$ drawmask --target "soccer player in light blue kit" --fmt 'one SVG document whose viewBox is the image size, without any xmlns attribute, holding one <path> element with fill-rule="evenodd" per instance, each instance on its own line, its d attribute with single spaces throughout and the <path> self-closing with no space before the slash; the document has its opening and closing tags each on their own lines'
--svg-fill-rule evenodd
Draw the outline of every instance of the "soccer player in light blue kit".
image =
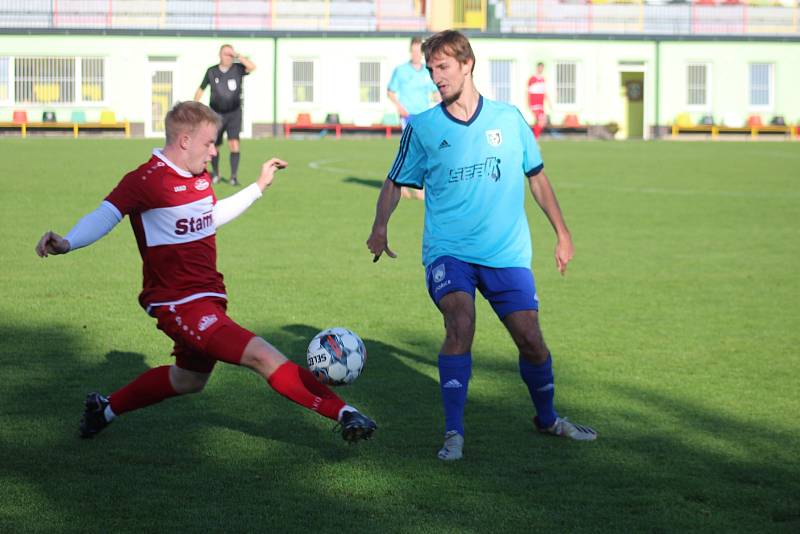
<svg viewBox="0 0 800 534">
<path fill-rule="evenodd" d="M 398 154 L 378 197 L 375 220 L 367 244 L 376 262 L 384 252 L 393 259 L 396 255 L 388 246 L 388 220 L 399 202 L 401 186 L 427 189 L 422 255 L 428 292 L 444 317 L 446 335 L 438 359 L 441 392 L 445 416 L 445 442 L 437 456 L 444 461 L 462 458 L 464 439 L 463 417 L 472 365 L 471 347 L 475 329 L 475 288 L 487 299 L 508 330 L 519 351 L 519 372 L 528 389 L 536 412 L 533 425 L 541 432 L 583 441 L 595 440 L 598 434 L 591 428 L 562 419 L 554 409 L 554 385 L 551 355 L 543 339 L 538 322 L 538 300 L 531 266 L 532 252 L 528 223 L 524 207 L 524 175 L 534 198 L 554 228 L 557 239 L 555 254 L 556 265 L 563 276 L 573 253 L 573 243 L 550 182 L 544 173 L 541 155 L 529 126 L 515 107 L 483 98 L 475 88 L 472 76 L 475 60 L 469 41 L 459 32 L 447 30 L 430 37 L 423 46 L 427 66 L 442 97 L 442 104 L 415 117 L 401 138 Z"/>
<path fill-rule="evenodd" d="M 401 124 L 403 131 L 414 116 L 430 108 L 432 95 L 435 101 L 439 102 L 439 94 L 423 61 L 421 49 L 422 39 L 418 37 L 413 37 L 410 44 L 410 60 L 398 66 L 394 69 L 387 88 L 387 97 L 395 105 Z M 413 196 L 408 188 L 403 187 L 400 191 L 403 197 L 413 197 L 422 200 L 424 197 L 421 190 L 415 188 Z"/>
</svg>

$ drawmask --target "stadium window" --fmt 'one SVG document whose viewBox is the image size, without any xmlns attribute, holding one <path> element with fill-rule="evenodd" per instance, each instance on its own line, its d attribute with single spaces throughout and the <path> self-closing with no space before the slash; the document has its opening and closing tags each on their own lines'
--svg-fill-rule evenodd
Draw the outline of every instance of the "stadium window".
<svg viewBox="0 0 800 534">
<path fill-rule="evenodd" d="M 96 103 L 104 101 L 104 59 L 97 57 L 76 58 L 72 57 L 16 57 L 13 62 L 13 69 L 9 68 L 9 58 L 4 58 L 5 62 L 0 61 L 0 100 L 2 100 L 3 86 L 7 92 L 10 85 L 8 78 L 2 78 L 13 71 L 14 101 L 20 104 L 33 104 L 74 103 L 79 102 Z"/>
<path fill-rule="evenodd" d="M 14 65 L 15 103 L 71 103 L 75 101 L 75 58 L 57 57 L 16 57 Z"/>
<path fill-rule="evenodd" d="M 6 102 L 10 100 L 10 79 L 11 79 L 9 70 L 10 68 L 10 57 L 0 57 L 0 102 Z"/>
<path fill-rule="evenodd" d="M 750 91 L 750 106 L 756 108 L 768 108 L 772 106 L 773 69 L 773 65 L 769 63 L 754 63 L 750 65 L 749 73 Z"/>
<path fill-rule="evenodd" d="M 313 102 L 314 98 L 313 89 L 313 61 L 293 61 L 293 74 L 292 78 L 293 90 L 293 102 Z"/>
<path fill-rule="evenodd" d="M 84 102 L 102 102 L 104 99 L 104 65 L 103 58 L 93 57 L 81 58 L 81 100 Z"/>
<path fill-rule="evenodd" d="M 490 85 L 492 89 L 495 100 L 506 103 L 511 102 L 511 80 L 512 60 L 490 60 Z"/>
<path fill-rule="evenodd" d="M 556 62 L 556 103 L 559 104 L 573 105 L 577 104 L 577 62 Z"/>
<path fill-rule="evenodd" d="M 376 103 L 380 102 L 380 62 L 360 62 L 359 93 L 359 101 L 362 103 Z"/>
<path fill-rule="evenodd" d="M 687 66 L 687 105 L 702 108 L 706 108 L 709 103 L 709 72 L 708 65 L 703 63 L 692 63 Z"/>
</svg>

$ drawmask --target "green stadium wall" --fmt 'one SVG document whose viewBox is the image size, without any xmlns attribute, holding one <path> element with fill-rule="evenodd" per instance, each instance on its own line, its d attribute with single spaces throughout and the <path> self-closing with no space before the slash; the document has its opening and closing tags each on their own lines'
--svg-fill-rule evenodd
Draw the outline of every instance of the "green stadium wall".
<svg viewBox="0 0 800 534">
<path fill-rule="evenodd" d="M 376 34 L 345 36 L 291 35 L 138 35 L 0 34 L 0 57 L 105 57 L 105 96 L 103 102 L 76 104 L 25 104 L 12 101 L 13 87 L 0 94 L 0 121 L 9 121 L 14 109 L 25 109 L 30 120 L 39 120 L 43 110 L 56 110 L 59 120 L 67 120 L 73 109 L 85 110 L 88 121 L 96 120 L 101 110 L 113 109 L 118 119 L 143 124 L 142 133 L 159 136 L 152 128 L 151 80 L 154 68 L 173 71 L 174 100 L 191 100 L 207 67 L 217 62 L 219 45 L 230 42 L 259 66 L 245 81 L 245 137 L 280 133 L 279 124 L 293 121 L 299 113 L 310 113 L 314 122 L 322 122 L 328 113 L 338 113 L 343 123 L 378 123 L 392 107 L 384 92 L 394 66 L 408 59 L 409 35 L 384 35 Z M 759 113 L 765 123 L 778 114 L 792 124 L 800 123 L 800 100 L 796 96 L 800 81 L 800 40 L 713 39 L 673 40 L 598 38 L 497 37 L 474 35 L 470 37 L 477 57 L 474 80 L 481 93 L 494 98 L 491 80 L 491 61 L 510 61 L 510 99 L 530 121 L 525 83 L 539 60 L 545 63 L 551 102 L 555 92 L 555 63 L 574 62 L 577 66 L 575 104 L 554 104 L 550 118 L 556 125 L 568 114 L 575 114 L 582 123 L 603 125 L 614 122 L 621 126 L 617 137 L 627 137 L 626 122 L 630 112 L 622 81 L 631 78 L 630 73 L 642 73 L 644 93 L 641 109 L 644 137 L 653 136 L 655 125 L 668 126 L 678 114 L 689 113 L 694 121 L 709 113 L 718 121 L 725 115 Z M 752 62 L 773 64 L 772 103 L 767 107 L 750 107 L 749 66 Z M 690 62 L 709 65 L 708 102 L 703 106 L 687 106 L 687 66 Z M 292 65 L 295 60 L 312 61 L 314 66 L 313 102 L 293 102 Z M 359 97 L 359 63 L 366 60 L 380 64 L 380 102 L 362 103 Z"/>
</svg>

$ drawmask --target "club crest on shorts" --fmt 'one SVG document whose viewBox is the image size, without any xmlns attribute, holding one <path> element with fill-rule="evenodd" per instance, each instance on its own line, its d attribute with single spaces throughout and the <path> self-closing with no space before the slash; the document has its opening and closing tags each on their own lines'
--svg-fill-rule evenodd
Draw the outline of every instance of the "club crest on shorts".
<svg viewBox="0 0 800 534">
<path fill-rule="evenodd" d="M 197 327 L 198 331 L 203 332 L 216 322 L 217 322 L 218 318 L 214 313 L 210 315 L 206 315 L 202 317 L 198 323 Z"/>
<path fill-rule="evenodd" d="M 434 267 L 433 274 L 433 279 L 434 283 L 439 283 L 445 278 L 446 272 L 444 263 Z"/>
<path fill-rule="evenodd" d="M 497 129 L 492 130 L 488 130 L 485 132 L 488 144 L 491 146 L 497 146 L 501 145 L 502 141 L 502 137 L 501 130 Z"/>
</svg>

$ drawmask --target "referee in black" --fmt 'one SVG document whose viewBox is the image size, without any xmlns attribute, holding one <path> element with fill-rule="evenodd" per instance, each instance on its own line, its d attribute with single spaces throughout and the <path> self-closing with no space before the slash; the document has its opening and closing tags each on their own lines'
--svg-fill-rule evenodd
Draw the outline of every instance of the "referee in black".
<svg viewBox="0 0 800 534">
<path fill-rule="evenodd" d="M 222 124 L 214 146 L 219 147 L 222 143 L 223 135 L 227 133 L 231 167 L 230 184 L 234 186 L 240 185 L 237 178 L 240 155 L 239 137 L 242 125 L 242 94 L 243 78 L 255 70 L 256 65 L 245 56 L 241 55 L 235 51 L 231 44 L 223 44 L 219 50 L 220 63 L 209 68 L 206 72 L 201 84 L 195 94 L 194 101 L 200 101 L 207 86 L 211 86 L 210 99 L 210 107 L 222 117 Z M 212 160 L 212 173 L 214 183 L 220 183 L 219 152 Z"/>
</svg>

